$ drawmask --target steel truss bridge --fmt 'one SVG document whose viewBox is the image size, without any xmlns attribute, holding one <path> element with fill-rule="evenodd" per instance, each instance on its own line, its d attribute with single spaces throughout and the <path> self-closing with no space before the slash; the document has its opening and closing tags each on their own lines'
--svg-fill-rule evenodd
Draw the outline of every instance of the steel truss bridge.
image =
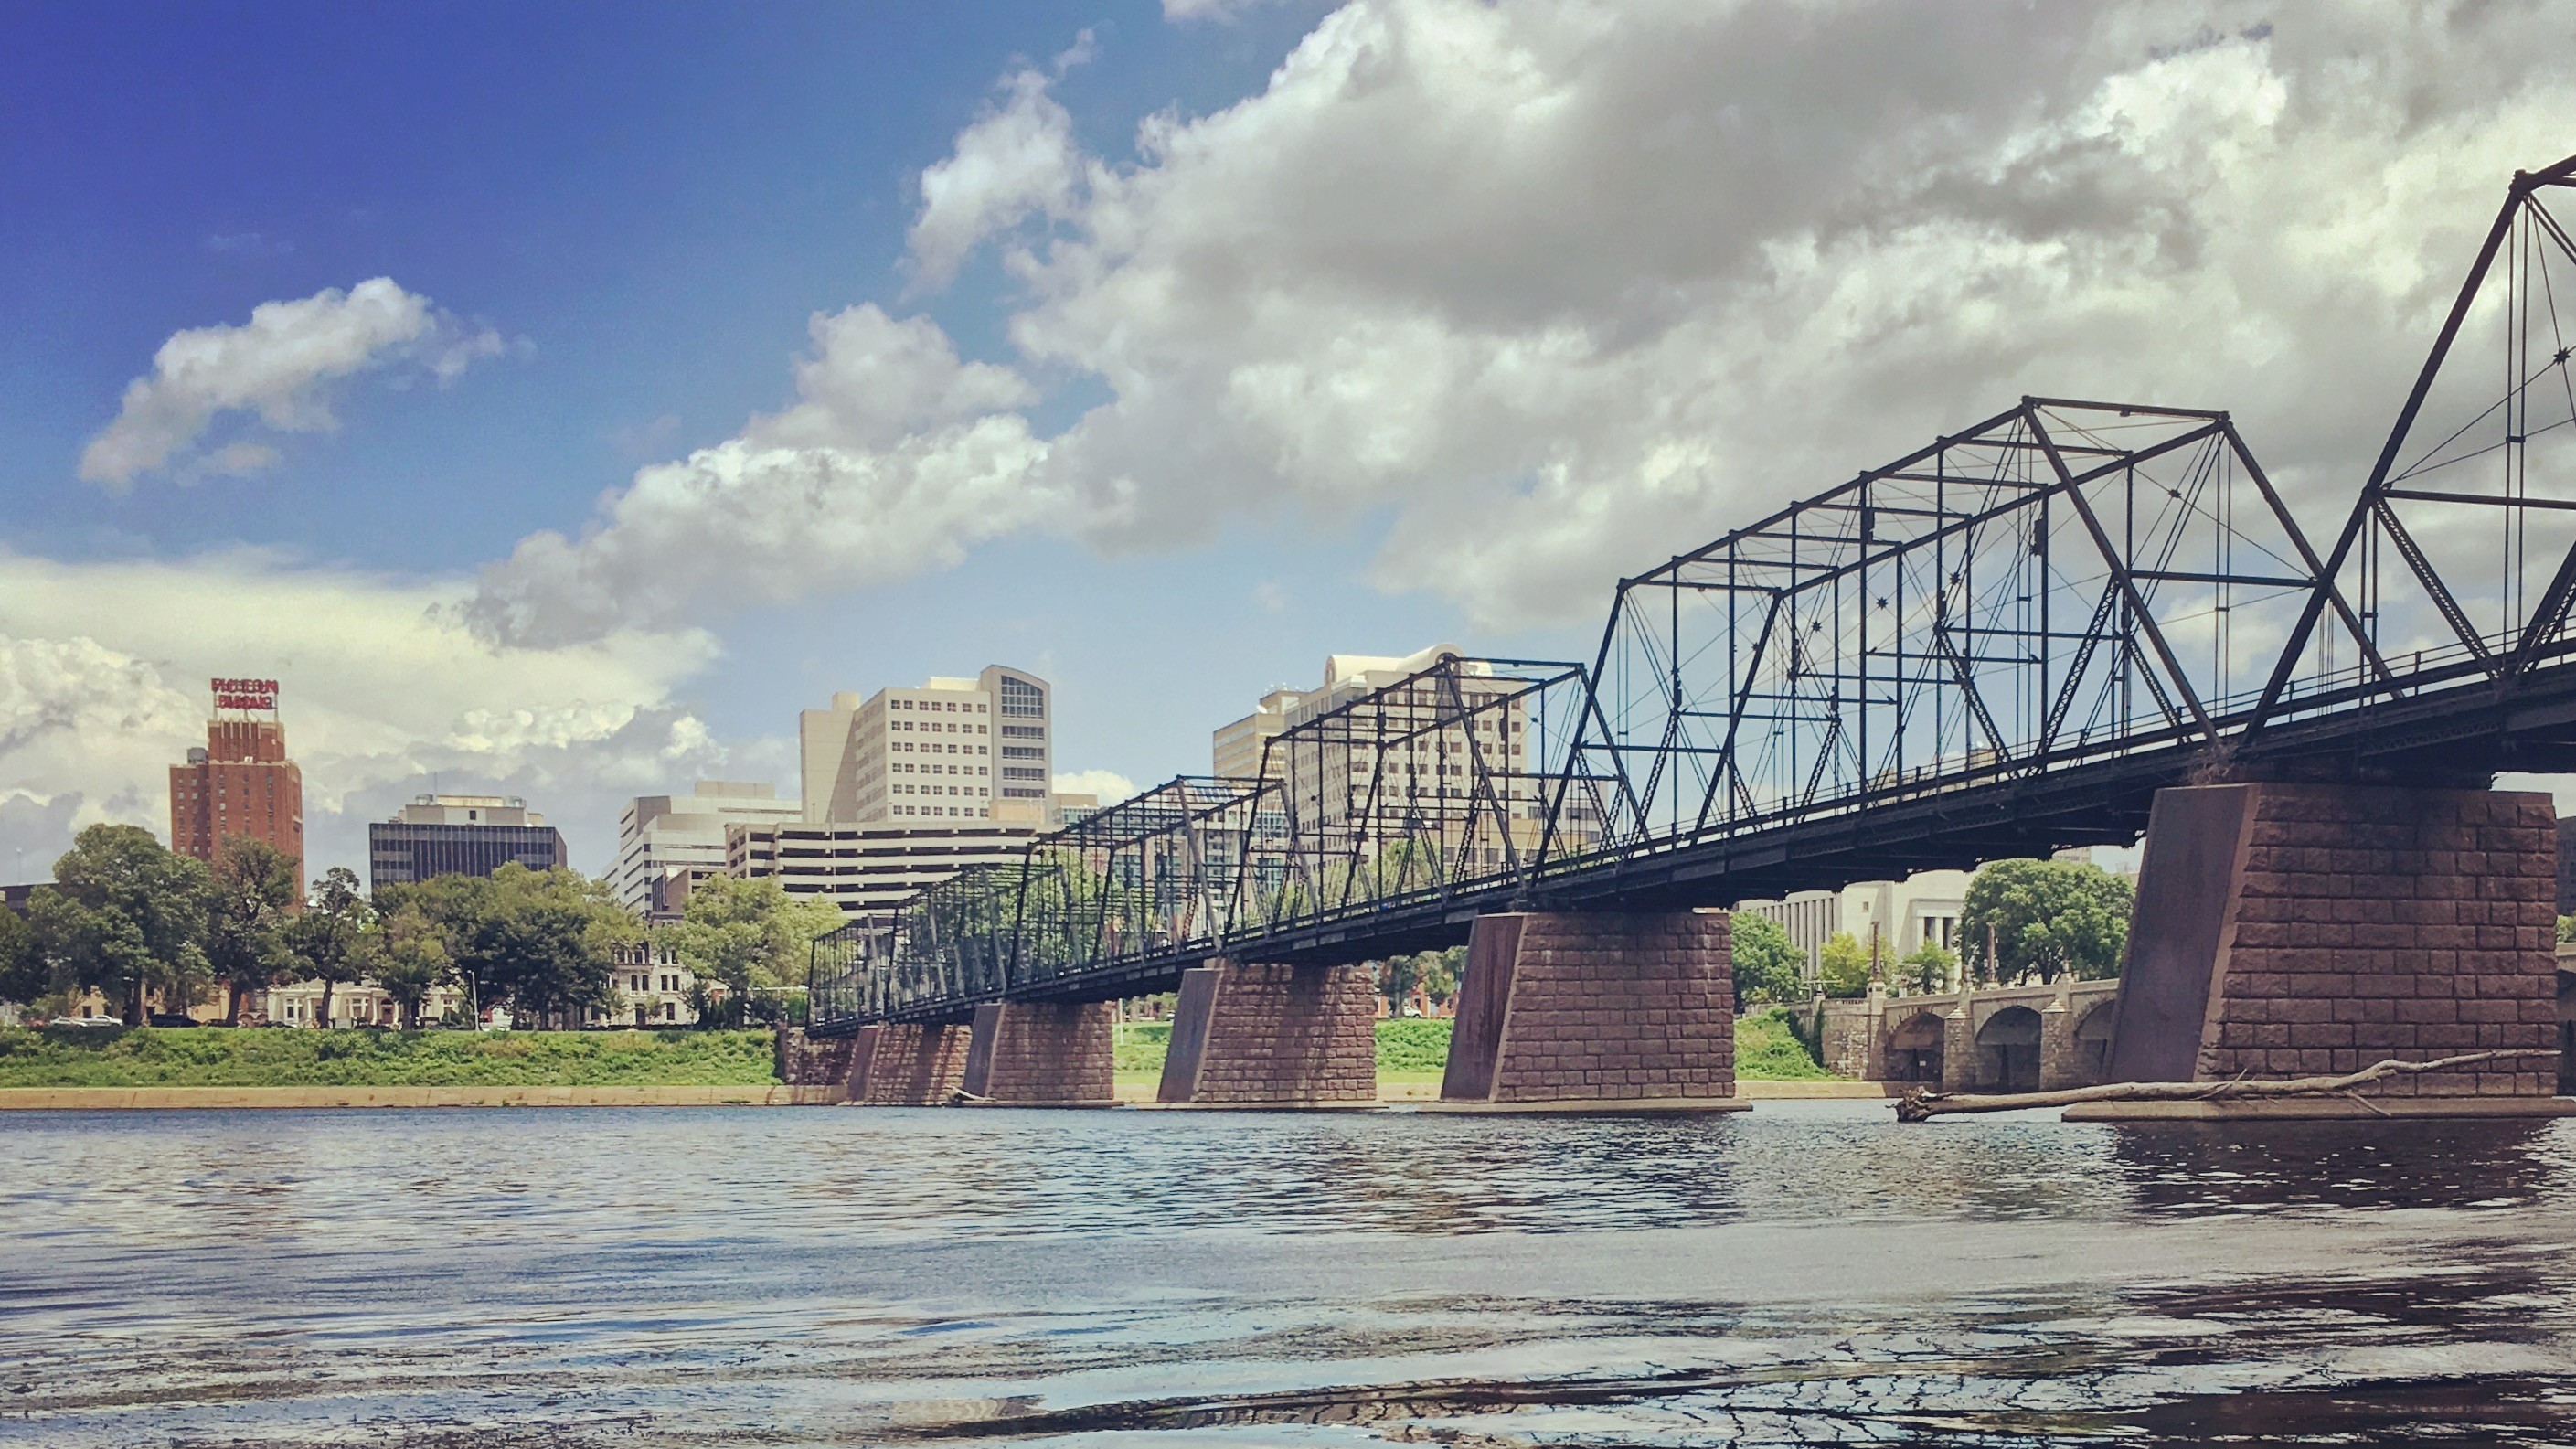
<svg viewBox="0 0 2576 1449">
<path fill-rule="evenodd" d="M 1316 699 L 1268 746 L 1256 779 L 1179 778 L 1032 843 L 1017 863 L 966 871 L 910 900 L 890 930 L 854 924 L 814 945 L 813 1029 L 960 1018 L 985 1000 L 1105 1000 L 1172 988 L 1182 970 L 1215 957 L 1333 964 L 1458 943 L 1479 915 L 1510 909 L 1649 909 L 1707 905 L 2139 836 L 2158 788 L 2231 779 L 2303 778 L 2485 784 L 2498 770 L 2576 770 L 2576 379 L 2576 242 L 2547 204 L 2576 186 L 2576 157 L 2516 178 L 2346 521 L 2321 555 L 2225 412 L 2035 397 L 1619 584 L 1596 657 L 1585 663 L 1445 657 L 1406 677 Z"/>
</svg>

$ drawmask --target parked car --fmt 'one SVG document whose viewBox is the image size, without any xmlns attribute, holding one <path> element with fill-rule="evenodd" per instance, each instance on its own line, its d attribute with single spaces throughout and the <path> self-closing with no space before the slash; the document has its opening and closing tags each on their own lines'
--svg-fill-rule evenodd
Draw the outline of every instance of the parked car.
<svg viewBox="0 0 2576 1449">
<path fill-rule="evenodd" d="M 119 1017 L 89 1016 L 55 1018 L 48 1024 L 59 1027 L 90 1028 L 120 1028 L 125 1025 Z"/>
</svg>

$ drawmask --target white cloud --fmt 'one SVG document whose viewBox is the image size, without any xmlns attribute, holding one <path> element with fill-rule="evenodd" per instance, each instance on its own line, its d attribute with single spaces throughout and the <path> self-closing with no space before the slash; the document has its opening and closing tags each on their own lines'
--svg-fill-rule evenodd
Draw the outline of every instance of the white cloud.
<svg viewBox="0 0 2576 1449">
<path fill-rule="evenodd" d="M 602 867 L 619 800 L 666 789 L 695 772 L 725 773 L 729 756 L 674 696 L 714 658 L 714 642 L 703 633 L 623 631 L 561 648 L 497 647 L 473 635 L 455 616 L 469 582 L 417 583 L 346 570 L 303 567 L 270 554 L 242 551 L 167 562 L 60 563 L 0 553 L 0 801 L 72 802 L 60 829 L 112 818 L 167 832 L 167 768 L 203 739 L 208 677 L 249 673 L 280 678 L 290 749 L 305 773 L 308 838 L 314 864 L 363 863 L 363 826 L 439 775 L 450 788 L 471 785 L 523 792 Z"/>
<path fill-rule="evenodd" d="M 81 478 L 121 492 L 138 476 L 165 469 L 228 413 L 252 413 L 263 426 L 281 432 L 321 432 L 335 427 L 326 385 L 364 370 L 406 362 L 423 368 L 444 385 L 476 361 L 507 350 L 497 332 L 469 327 L 389 279 L 379 276 L 343 292 L 329 288 L 303 299 L 265 302 L 254 308 L 249 323 L 187 329 L 172 335 L 155 353 L 153 372 L 128 384 L 118 416 L 86 445 L 80 462 Z M 183 482 L 203 473 L 247 473 L 275 465 L 279 454 L 262 442 L 234 441 L 177 475 Z"/>
<path fill-rule="evenodd" d="M 930 287 L 945 285 L 975 248 L 991 235 L 1009 230 L 1034 215 L 1061 216 L 1071 209 L 1082 170 L 1067 111 L 1047 93 L 1048 77 L 1030 68 L 1009 75 L 1003 84 L 1005 103 L 988 111 L 959 135 L 950 156 L 921 173 L 921 210 L 909 233 L 910 252 L 919 280 Z M 1077 64 L 1089 57 L 1088 33 L 1061 61 Z"/>
<path fill-rule="evenodd" d="M 1082 771 L 1057 773 L 1053 778 L 1051 788 L 1056 794 L 1084 794 L 1096 796 L 1099 804 L 1105 807 L 1129 798 L 1137 793 L 1136 786 L 1127 777 L 1108 770 L 1092 769 Z"/>
<path fill-rule="evenodd" d="M 985 363 L 961 363 L 947 337 L 925 319 L 894 320 L 871 304 L 812 319 L 813 352 L 796 367 L 798 402 L 777 414 L 756 418 L 736 437 L 675 462 L 642 469 L 577 539 L 548 530 L 523 539 L 509 558 L 487 570 L 463 617 L 488 638 L 538 646 L 599 637 L 617 628 L 661 628 L 692 618 L 712 600 L 784 602 L 818 590 L 882 583 L 955 564 L 973 542 L 1055 522 L 1061 500 L 1028 481 L 1045 448 L 1014 408 L 1033 396 L 1017 373 Z"/>
<path fill-rule="evenodd" d="M 1597 612 L 1607 581 L 2036 391 L 2231 407 L 2322 527 L 2365 464 L 2510 172 L 2564 153 L 2576 104 L 2562 21 L 2540 6 L 2451 11 L 2393 4 L 2288 14 L 2206 3 L 2124 9 L 1497 3 L 1361 0 L 1323 20 L 1253 98 L 1199 119 L 1149 119 L 1133 166 L 1085 162 L 1076 199 L 1013 263 L 1029 290 L 1011 334 L 1035 368 L 1087 376 L 1111 397 L 1049 443 L 1037 480 L 1076 503 L 1059 516 L 1103 549 L 1188 546 L 1239 514 L 1392 519 L 1372 577 L 1383 587 L 1437 591 L 1492 625 Z"/>
<path fill-rule="evenodd" d="M 2562 153 L 2576 93 L 2551 11 L 2507 4 L 2454 13 L 2390 3 L 2289 15 L 2202 1 L 2124 9 L 1357 0 L 1319 23 L 1255 95 L 1209 115 L 1145 120 L 1132 163 L 1083 155 L 1043 72 L 1022 67 L 924 178 L 910 264 L 929 283 L 1000 237 L 1014 278 L 1013 366 L 963 361 L 935 325 L 863 306 L 818 319 L 793 406 L 681 461 L 642 470 L 578 538 L 539 533 L 488 574 L 469 614 L 488 637 L 544 645 L 703 617 L 732 597 L 770 602 L 905 579 L 1010 532 L 1054 532 L 1108 552 L 1191 547 L 1236 517 L 1382 526 L 1374 583 L 1442 594 L 1487 627 L 1593 616 L 1609 581 L 2035 392 L 2225 406 L 2320 530 L 2348 496 L 2510 171 Z M 1049 396 L 1105 399 L 1050 436 L 1029 421 Z"/>
</svg>

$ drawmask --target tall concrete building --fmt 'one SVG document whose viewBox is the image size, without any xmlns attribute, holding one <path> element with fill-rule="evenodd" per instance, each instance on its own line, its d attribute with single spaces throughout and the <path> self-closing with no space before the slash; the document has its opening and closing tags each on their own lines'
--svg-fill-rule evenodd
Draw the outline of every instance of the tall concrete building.
<svg viewBox="0 0 2576 1449">
<path fill-rule="evenodd" d="M 692 881 L 723 873 L 726 866 L 726 829 L 735 824 L 779 824 L 804 818 L 803 803 L 777 799 L 774 786 L 766 782 L 699 781 L 690 795 L 636 797 L 620 815 L 618 860 L 610 879 L 618 901 L 641 915 L 670 914 L 662 903 L 685 897 L 685 887 L 669 881 L 676 874 Z"/>
<path fill-rule="evenodd" d="M 885 688 L 862 700 L 851 694 L 835 694 L 829 708 L 801 712 L 802 806 L 808 823 L 852 824 L 984 820 L 1036 829 L 1053 824 L 1050 689 L 1046 682 L 1024 671 L 990 665 L 976 678 L 935 677 L 916 688 Z"/>
<path fill-rule="evenodd" d="M 212 679 L 213 708 L 204 749 L 189 749 L 185 763 L 170 766 L 171 848 L 211 862 L 222 840 L 245 836 L 267 843 L 294 859 L 300 897 L 304 866 L 300 768 L 288 758 L 277 708 L 278 684 L 275 680 Z"/>
<path fill-rule="evenodd" d="M 1290 715 L 1305 697 L 1303 693 L 1282 685 L 1264 695 L 1254 713 L 1218 728 L 1212 735 L 1212 773 L 1219 778 L 1250 779 L 1260 776 L 1267 743 L 1288 727 Z"/>
<path fill-rule="evenodd" d="M 562 835 L 519 797 L 435 794 L 418 796 L 387 821 L 370 824 L 370 886 L 415 883 L 441 874 L 488 875 L 513 862 L 538 870 L 565 866 L 568 857 Z"/>
</svg>

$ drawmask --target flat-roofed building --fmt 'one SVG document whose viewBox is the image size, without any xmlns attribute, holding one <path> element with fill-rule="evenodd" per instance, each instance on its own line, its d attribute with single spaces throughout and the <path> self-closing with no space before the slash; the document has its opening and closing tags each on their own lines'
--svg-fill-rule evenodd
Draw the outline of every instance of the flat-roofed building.
<svg viewBox="0 0 2576 1449">
<path fill-rule="evenodd" d="M 737 824 L 781 823 L 803 819 L 803 802 L 777 799 L 774 786 L 766 782 L 698 781 L 691 794 L 637 797 L 620 813 L 618 858 L 610 879 L 618 901 L 638 914 L 657 915 L 657 892 L 667 901 L 666 879 L 676 876 L 694 880 L 725 870 L 727 826 Z"/>
<path fill-rule="evenodd" d="M 1212 735 L 1212 773 L 1219 778 L 1250 779 L 1260 776 L 1267 743 L 1288 727 L 1290 714 L 1304 697 L 1304 693 L 1279 685 L 1263 696 L 1253 713 L 1218 728 Z"/>
<path fill-rule="evenodd" d="M 729 826 L 727 873 L 743 878 L 775 877 L 790 894 L 831 901 L 851 920 L 890 922 L 905 899 L 974 865 L 1011 865 L 1022 859 L 1027 842 L 1038 832 L 1031 826 L 988 821 L 922 822 L 893 821 Z"/>
<path fill-rule="evenodd" d="M 205 747 L 188 749 L 185 763 L 170 766 L 171 849 L 212 862 L 223 839 L 247 837 L 269 844 L 294 860 L 300 906 L 305 867 L 300 768 L 288 758 L 277 708 L 277 681 L 225 678 L 212 680 L 214 705 Z"/>
<path fill-rule="evenodd" d="M 981 820 L 1040 829 L 1053 823 L 1050 686 L 1033 674 L 996 665 L 974 678 L 933 677 L 919 687 L 882 689 L 864 699 L 837 693 L 828 709 L 803 711 L 800 720 L 803 813 L 807 823 L 916 823 Z"/>
<path fill-rule="evenodd" d="M 427 794 L 417 797 L 388 820 L 369 824 L 370 888 L 419 882 L 442 874 L 489 875 L 511 862 L 539 871 L 564 866 L 568 856 L 561 834 L 516 796 Z"/>
</svg>

